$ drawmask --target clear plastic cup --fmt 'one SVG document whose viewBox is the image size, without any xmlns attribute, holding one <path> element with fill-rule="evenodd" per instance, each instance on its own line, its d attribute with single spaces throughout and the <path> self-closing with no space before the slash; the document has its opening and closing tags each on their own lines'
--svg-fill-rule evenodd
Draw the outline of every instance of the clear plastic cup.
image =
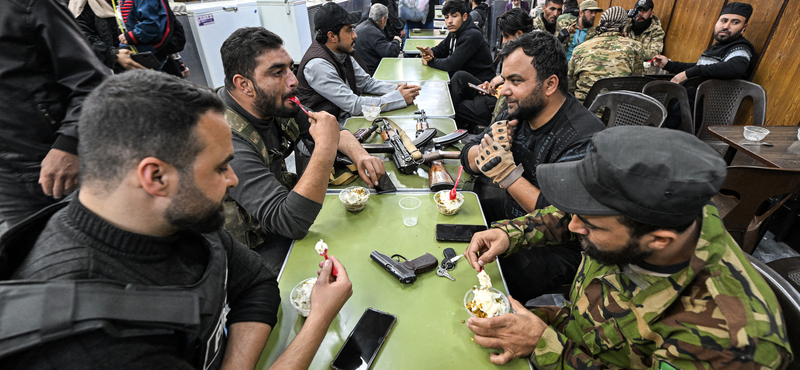
<svg viewBox="0 0 800 370">
<path fill-rule="evenodd" d="M 365 119 L 371 122 L 375 120 L 380 115 L 381 107 L 376 105 L 377 106 L 362 105 L 362 113 Z"/>
<path fill-rule="evenodd" d="M 495 288 L 491 287 L 487 289 L 495 295 L 499 295 L 498 299 L 505 304 L 505 308 L 496 313 L 495 315 L 489 317 L 499 316 L 503 314 L 509 313 L 511 309 L 508 299 L 505 294 Z M 465 294 L 463 303 L 465 308 L 472 318 L 476 316 L 471 309 L 467 305 L 473 300 L 474 296 L 474 290 L 479 288 L 477 287 L 473 287 Z"/>
<path fill-rule="evenodd" d="M 413 197 L 406 197 L 399 200 L 399 205 L 401 209 L 402 217 L 404 225 L 409 227 L 414 226 L 417 224 L 419 209 L 421 205 L 421 200 L 417 198 Z"/>
<path fill-rule="evenodd" d="M 769 130 L 762 127 L 754 126 L 744 126 L 743 136 L 748 140 L 756 142 L 760 141 L 766 137 L 770 132 Z"/>
<path fill-rule="evenodd" d="M 292 305 L 298 312 L 298 313 L 304 317 L 308 316 L 310 312 L 310 288 L 307 292 L 307 296 L 302 290 L 303 285 L 309 282 L 312 288 L 316 281 L 318 277 L 313 277 L 304 280 L 297 284 L 292 290 L 290 294 L 290 300 Z"/>
</svg>

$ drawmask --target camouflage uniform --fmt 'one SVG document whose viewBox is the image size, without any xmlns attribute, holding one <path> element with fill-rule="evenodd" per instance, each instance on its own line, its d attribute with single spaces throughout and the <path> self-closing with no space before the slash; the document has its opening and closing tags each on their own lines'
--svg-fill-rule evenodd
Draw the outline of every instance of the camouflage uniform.
<svg viewBox="0 0 800 370">
<path fill-rule="evenodd" d="M 710 205 L 704 208 L 700 236 L 693 257 L 685 268 L 668 276 L 658 276 L 635 270 L 629 266 L 603 265 L 585 256 L 571 290 L 571 303 L 564 307 L 538 307 L 531 310 L 548 324 L 530 358 L 538 369 L 616 368 L 633 369 L 697 369 L 784 368 L 792 357 L 782 316 L 775 295 L 724 228 L 716 208 Z M 511 243 L 510 253 L 525 248 L 557 243 L 579 237 L 567 230 L 571 216 L 551 206 L 524 217 L 492 224 L 508 233 Z"/>
<path fill-rule="evenodd" d="M 546 28 L 545 23 L 541 14 L 539 14 L 533 18 L 533 29 L 536 30 L 541 30 L 547 32 L 548 32 Z"/>
<path fill-rule="evenodd" d="M 642 46 L 639 42 L 625 37 L 617 32 L 605 32 L 587 40 L 574 48 L 572 56 L 569 62 L 568 75 L 568 89 L 582 102 L 596 81 L 606 78 L 644 74 Z"/>
<path fill-rule="evenodd" d="M 664 41 L 665 33 L 662 28 L 660 20 L 653 14 L 651 25 L 637 37 L 632 30 L 632 22 L 629 21 L 626 26 L 624 34 L 628 37 L 638 41 L 642 44 L 644 53 L 643 56 L 645 60 L 651 60 L 657 55 L 661 54 L 664 46 Z"/>
<path fill-rule="evenodd" d="M 577 17 L 571 14 L 562 14 L 558 19 L 556 25 L 556 36 L 559 34 L 560 30 L 569 27 L 577 22 Z M 574 34 L 575 33 L 571 33 L 562 43 L 565 52 L 568 52 L 573 40 Z M 586 36 L 584 42 L 591 38 L 596 36 L 596 30 L 594 26 L 588 28 Z"/>
</svg>

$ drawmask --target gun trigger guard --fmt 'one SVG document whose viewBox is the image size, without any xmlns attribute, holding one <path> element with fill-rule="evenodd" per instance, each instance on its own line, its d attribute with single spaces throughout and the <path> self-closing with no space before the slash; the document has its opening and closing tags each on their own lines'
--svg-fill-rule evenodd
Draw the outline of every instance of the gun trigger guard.
<svg viewBox="0 0 800 370">
<path fill-rule="evenodd" d="M 408 260 L 407 258 L 399 254 L 394 254 L 390 257 L 397 262 L 401 263 Z M 397 258 L 401 258 L 404 260 L 402 261 L 401 261 Z"/>
</svg>

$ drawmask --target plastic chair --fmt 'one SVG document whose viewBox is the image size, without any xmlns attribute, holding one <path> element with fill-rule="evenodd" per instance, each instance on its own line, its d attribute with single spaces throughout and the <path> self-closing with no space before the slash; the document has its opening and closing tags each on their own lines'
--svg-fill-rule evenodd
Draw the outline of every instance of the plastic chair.
<svg viewBox="0 0 800 370">
<path fill-rule="evenodd" d="M 796 326 L 796 322 L 800 322 L 800 292 L 798 292 L 798 281 L 791 278 L 800 275 L 800 257 L 795 257 L 778 260 L 766 264 L 758 260 L 750 255 L 746 255 L 752 265 L 762 276 L 768 284 L 774 293 L 782 310 L 788 340 L 796 358 L 800 350 L 800 327 Z M 800 369 L 800 362 L 796 359 L 785 369 L 792 370 Z"/>
<path fill-rule="evenodd" d="M 632 126 L 636 125 L 643 126 L 661 127 L 666 116 L 666 108 L 654 98 L 638 92 L 624 91 L 611 91 L 602 94 L 597 97 L 589 109 L 592 113 L 596 113 L 601 108 L 608 108 L 609 114 L 608 127 L 627 125 Z"/>
<path fill-rule="evenodd" d="M 786 202 L 800 192 L 800 171 L 794 170 L 760 167 L 739 166 L 728 167 L 726 180 L 722 187 L 722 192 L 714 196 L 712 200 L 716 205 L 726 228 L 746 253 L 752 253 L 762 235 L 761 230 L 762 223 Z M 772 197 L 787 194 L 766 211 L 757 215 L 760 205 Z"/>
<path fill-rule="evenodd" d="M 667 109 L 673 105 L 676 100 L 679 105 L 681 114 L 681 124 L 678 129 L 695 136 L 694 124 L 686 90 L 685 88 L 680 85 L 667 81 L 661 81 L 657 80 L 651 82 L 644 86 L 642 93 L 652 97 L 658 101 Z"/>
<path fill-rule="evenodd" d="M 614 77 L 602 79 L 595 83 L 587 94 L 584 101 L 584 106 L 588 108 L 591 106 L 597 96 L 604 91 L 618 91 L 623 90 L 628 91 L 641 92 L 644 86 L 648 83 L 654 81 L 654 78 L 639 76 L 627 76 L 623 77 Z"/>
<path fill-rule="evenodd" d="M 698 136 L 701 140 L 708 141 L 712 140 L 720 143 L 707 132 L 706 127 L 717 125 L 732 125 L 740 105 L 745 97 L 751 97 L 754 103 L 753 118 L 753 125 L 763 126 L 765 119 L 765 114 L 767 101 L 766 94 L 763 88 L 757 84 L 742 80 L 709 80 L 698 85 L 694 121 L 696 126 L 699 126 Z"/>
</svg>

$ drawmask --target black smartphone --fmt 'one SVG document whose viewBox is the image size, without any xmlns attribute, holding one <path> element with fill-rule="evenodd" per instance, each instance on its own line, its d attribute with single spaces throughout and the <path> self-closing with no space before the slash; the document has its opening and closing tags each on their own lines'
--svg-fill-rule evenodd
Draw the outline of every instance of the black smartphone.
<svg viewBox="0 0 800 370">
<path fill-rule="evenodd" d="M 483 225 L 469 225 L 447 224 L 436 224 L 436 241 L 461 242 L 469 242 L 474 234 L 481 231 L 487 230 L 487 227 Z"/>
<path fill-rule="evenodd" d="M 159 69 L 161 66 L 161 64 L 152 52 L 142 52 L 140 53 L 132 54 L 131 57 L 132 60 L 149 69 Z"/>
<path fill-rule="evenodd" d="M 490 92 L 487 90 L 479 86 L 472 83 L 468 83 L 468 86 L 487 95 L 494 95 L 495 93 Z"/>
<path fill-rule="evenodd" d="M 396 320 L 396 316 L 371 308 L 367 308 L 331 364 L 331 368 L 337 370 L 360 370 L 369 368 Z"/>
<path fill-rule="evenodd" d="M 392 182 L 390 177 L 384 173 L 378 180 L 378 184 L 375 188 L 377 193 L 380 194 L 395 192 L 397 190 L 395 186 Z"/>
</svg>

